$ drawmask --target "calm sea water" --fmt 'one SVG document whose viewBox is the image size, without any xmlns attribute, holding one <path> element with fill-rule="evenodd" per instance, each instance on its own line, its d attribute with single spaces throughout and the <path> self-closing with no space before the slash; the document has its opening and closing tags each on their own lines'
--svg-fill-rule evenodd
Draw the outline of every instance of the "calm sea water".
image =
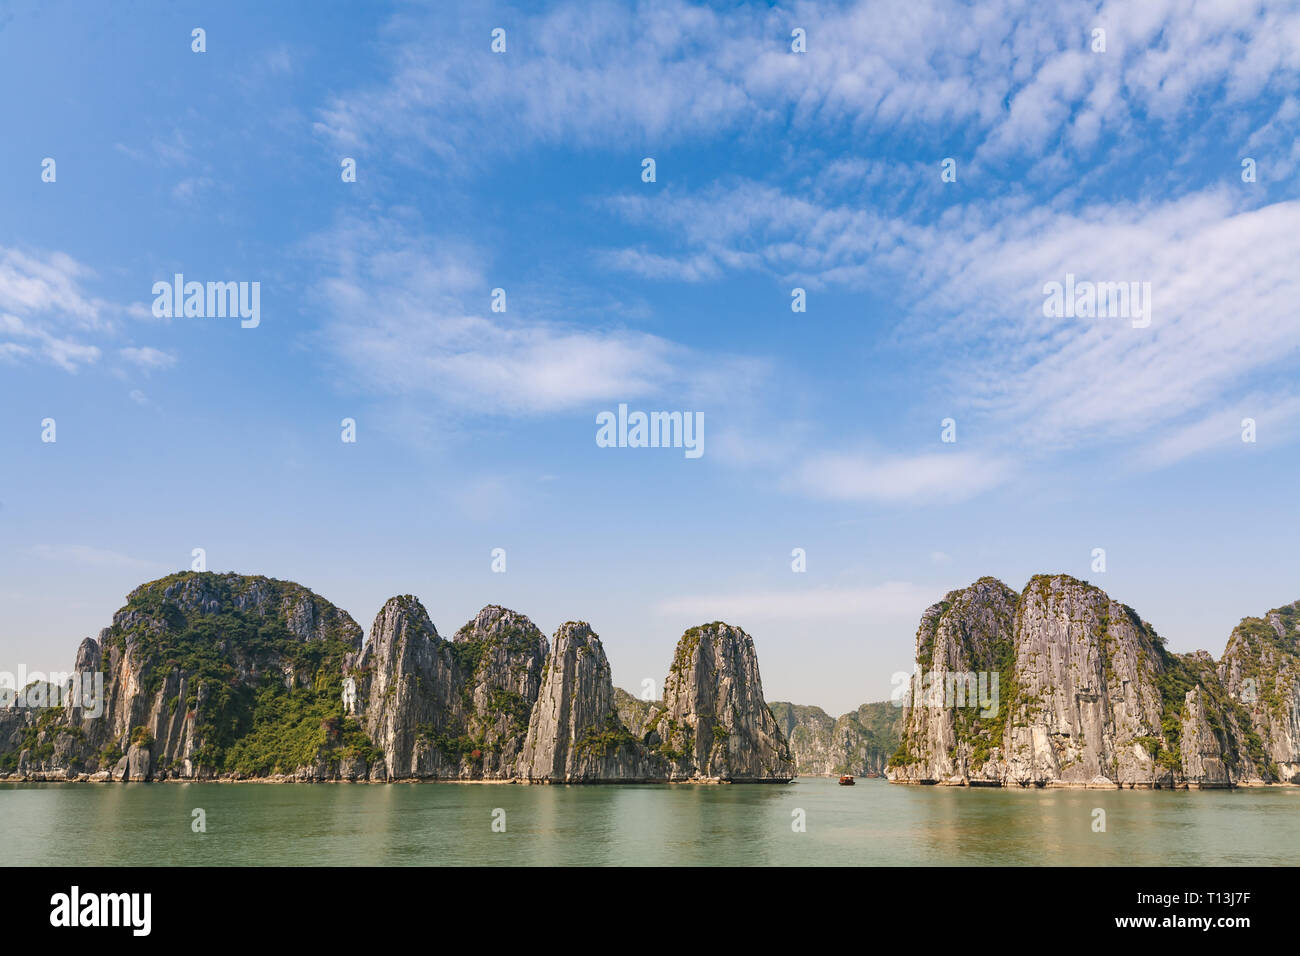
<svg viewBox="0 0 1300 956">
<path fill-rule="evenodd" d="M 870 779 L 846 788 L 829 779 L 802 778 L 783 786 L 597 786 L 579 787 L 438 784 L 354 785 L 162 784 L 149 785 L 0 784 L 0 862 L 13 865 L 447 865 L 451 864 L 792 865 L 1086 864 L 1090 865 L 1286 864 L 1300 860 L 1300 789 L 1197 792 L 1043 791 L 901 787 Z M 207 833 L 192 832 L 193 809 L 206 812 Z M 1095 807 L 1106 811 L 1106 833 L 1092 832 Z M 505 810 L 505 833 L 492 832 L 496 809 Z M 791 830 L 798 810 L 806 822 L 805 833 Z"/>
</svg>

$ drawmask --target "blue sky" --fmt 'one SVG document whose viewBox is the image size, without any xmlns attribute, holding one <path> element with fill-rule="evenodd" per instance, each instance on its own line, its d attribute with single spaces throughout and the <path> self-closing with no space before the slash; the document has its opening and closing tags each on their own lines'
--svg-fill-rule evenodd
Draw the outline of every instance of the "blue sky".
<svg viewBox="0 0 1300 956">
<path fill-rule="evenodd" d="M 1275 3 L 909 3 L 483 5 L 464 12 L 408 4 L 12 5 L 0 17 L 0 130 L 0 670 L 68 668 L 78 639 L 99 631 L 135 584 L 189 566 L 192 548 L 206 548 L 208 567 L 300 580 L 369 624 L 387 596 L 416 593 L 446 636 L 489 602 L 527 612 L 545 631 L 582 617 L 602 636 L 620 686 L 662 679 L 682 629 L 721 617 L 755 635 L 768 698 L 819 704 L 835 714 L 889 693 L 891 673 L 909 668 L 918 615 L 948 590 L 990 573 L 1019 589 L 1034 572 L 1072 572 L 1134 607 L 1178 649 L 1220 652 L 1234 622 L 1300 596 L 1296 565 L 1300 315 L 1300 11 Z M 619 405 L 703 413 L 706 451 L 596 447 L 595 415 Z M 261 320 L 153 317 L 152 284 L 179 272 L 196 281 L 260 281 Z M 1043 285 L 1065 278 L 1151 283 L 1151 324 L 1139 329 L 1125 317 L 1044 317 Z M 492 573 L 491 549 L 506 549 L 507 572 Z M 791 571 L 791 549 L 806 549 L 807 572 Z M 56 419 L 57 442 L 41 442 L 42 419 Z M 957 442 L 941 442 L 942 419 L 956 419 Z M 357 420 L 357 443 L 339 440 L 346 417 Z M 791 289 L 806 290 L 807 312 L 791 311 Z M 506 289 L 507 312 L 491 311 L 492 289 Z M 340 179 L 344 157 L 357 160 L 357 182 Z M 206 30 L 206 53 L 191 52 L 193 28 Z M 656 182 L 641 181 L 643 158 L 656 159 Z M 807 53 L 791 52 L 793 29 L 805 30 Z M 506 52 L 490 50 L 495 27 L 506 30 Z"/>
</svg>

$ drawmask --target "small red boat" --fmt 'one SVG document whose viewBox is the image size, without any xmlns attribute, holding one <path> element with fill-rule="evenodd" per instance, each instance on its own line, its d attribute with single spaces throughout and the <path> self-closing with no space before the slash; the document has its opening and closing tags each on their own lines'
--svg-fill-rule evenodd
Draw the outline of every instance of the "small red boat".
<svg viewBox="0 0 1300 956">
<path fill-rule="evenodd" d="M 851 786 L 856 784 L 853 776 L 845 774 L 839 777 L 839 784 L 843 786 Z"/>
</svg>

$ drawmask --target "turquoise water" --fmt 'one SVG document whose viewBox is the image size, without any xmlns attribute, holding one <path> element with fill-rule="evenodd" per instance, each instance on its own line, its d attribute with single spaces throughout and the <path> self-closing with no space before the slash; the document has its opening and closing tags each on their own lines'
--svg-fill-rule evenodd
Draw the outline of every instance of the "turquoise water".
<svg viewBox="0 0 1300 956">
<path fill-rule="evenodd" d="M 575 787 L 445 784 L 345 785 L 170 784 L 0 784 L 0 854 L 5 865 L 437 865 L 454 864 L 727 865 L 874 864 L 895 865 L 996 864 L 1169 865 L 1257 864 L 1292 865 L 1300 858 L 1300 789 L 1189 792 L 1001 790 L 895 786 L 871 779 L 846 788 L 829 779 L 801 778 L 788 785 Z M 192 832 L 193 809 L 205 810 L 207 833 Z M 1094 808 L 1106 810 L 1106 833 L 1092 832 Z M 504 810 L 505 833 L 491 829 L 496 809 Z M 802 810 L 807 832 L 792 831 L 795 810 Z"/>
</svg>

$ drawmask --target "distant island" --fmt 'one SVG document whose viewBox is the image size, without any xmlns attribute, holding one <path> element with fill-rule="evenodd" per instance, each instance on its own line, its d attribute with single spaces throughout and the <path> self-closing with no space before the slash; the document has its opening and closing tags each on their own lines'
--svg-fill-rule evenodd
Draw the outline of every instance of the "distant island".
<svg viewBox="0 0 1300 956">
<path fill-rule="evenodd" d="M 834 719 L 820 707 L 777 701 L 769 705 L 789 742 L 797 773 L 802 776 L 884 776 L 889 758 L 896 752 L 900 740 L 905 710 L 893 701 L 866 703 Z"/>
<path fill-rule="evenodd" d="M 98 638 L 82 641 L 73 668 L 83 687 L 29 686 L 0 710 L 0 779 L 31 781 L 166 781 L 383 782 L 409 780 L 550 783 L 785 783 L 797 775 L 883 775 L 898 783 L 976 786 L 1212 788 L 1300 782 L 1300 601 L 1241 621 L 1217 664 L 1205 651 L 1177 656 L 1135 611 L 1069 575 L 1036 576 L 1019 595 L 992 577 L 950 593 L 924 613 L 916 637 L 916 675 L 906 700 L 869 703 L 835 720 L 818 707 L 765 701 L 753 640 L 739 628 L 718 621 L 687 630 L 678 642 L 660 700 L 644 700 L 615 687 L 601 641 L 586 622 L 564 623 L 549 640 L 525 615 L 489 605 L 446 640 L 414 596 L 392 597 L 379 612 L 367 640 L 351 616 L 300 585 L 259 576 L 186 571 L 137 587 Z M 85 694 L 85 675 L 96 675 L 100 697 Z"/>
</svg>

